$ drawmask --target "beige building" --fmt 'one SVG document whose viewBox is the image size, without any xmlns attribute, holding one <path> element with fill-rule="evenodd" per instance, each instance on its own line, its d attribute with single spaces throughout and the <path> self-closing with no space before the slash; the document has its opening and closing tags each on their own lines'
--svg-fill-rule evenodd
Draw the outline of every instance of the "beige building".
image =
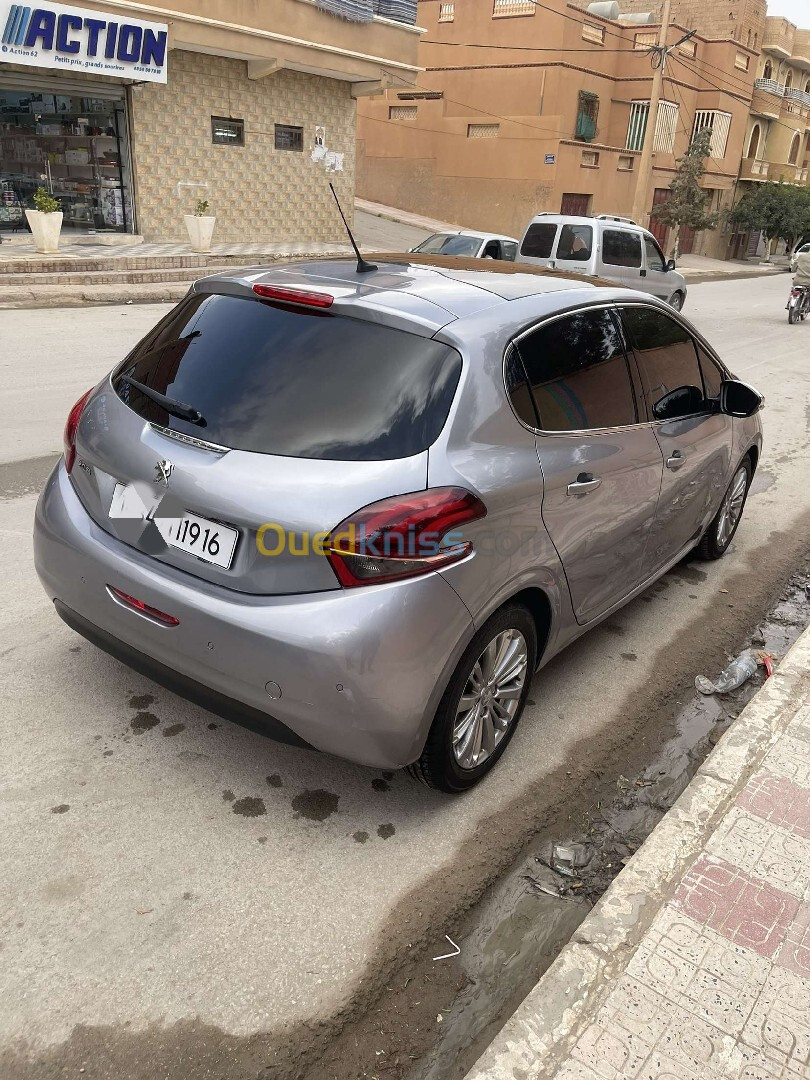
<svg viewBox="0 0 810 1080">
<path fill-rule="evenodd" d="M 183 215 L 192 212 L 198 200 L 207 200 L 217 219 L 215 240 L 230 242 L 277 241 L 328 242 L 344 237 L 327 184 L 332 179 L 349 215 L 354 196 L 356 100 L 389 84 L 412 86 L 417 76 L 418 33 L 406 0 L 168 0 L 165 6 L 119 0 L 86 0 L 81 7 L 44 1 L 38 6 L 0 0 L 0 235 L 23 227 L 23 213 L 38 185 L 48 188 L 61 202 L 65 232 L 137 233 L 150 241 L 185 240 Z"/>
<path fill-rule="evenodd" d="M 652 78 L 649 46 L 658 41 L 661 0 L 632 0 L 586 6 L 552 0 L 540 5 L 528 0 L 420 0 L 418 22 L 426 30 L 418 56 L 424 69 L 415 87 L 394 85 L 381 97 L 365 99 L 358 108 L 358 193 L 369 198 L 465 225 L 520 235 L 531 215 L 539 211 L 630 214 L 636 190 L 640 153 L 646 134 Z M 646 225 L 653 205 L 666 199 L 678 160 L 699 128 L 712 128 L 712 148 L 703 183 L 715 210 L 730 207 L 736 196 L 740 165 L 749 135 L 749 112 L 766 26 L 765 0 L 675 0 L 668 42 L 673 45 L 693 29 L 697 34 L 676 48 L 668 61 L 654 135 L 652 180 L 648 189 Z M 734 242 L 723 230 L 695 235 L 683 230 L 681 250 L 725 258 Z M 665 244 L 667 231 L 652 221 L 653 229 Z"/>
</svg>

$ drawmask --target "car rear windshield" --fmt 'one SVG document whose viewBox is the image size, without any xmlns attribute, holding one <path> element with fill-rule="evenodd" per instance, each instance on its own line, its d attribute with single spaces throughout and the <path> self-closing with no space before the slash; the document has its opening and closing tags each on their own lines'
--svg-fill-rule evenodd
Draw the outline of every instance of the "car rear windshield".
<svg viewBox="0 0 810 1080">
<path fill-rule="evenodd" d="M 475 256 L 484 240 L 481 236 L 448 234 L 437 234 L 426 239 L 415 248 L 414 252 L 426 254 L 438 254 L 462 256 Z"/>
<path fill-rule="evenodd" d="M 350 460 L 382 460 L 419 454 L 434 442 L 446 421 L 461 369 L 461 356 L 449 346 L 400 330 L 326 312 L 291 309 L 272 302 L 219 294 L 199 294 L 186 297 L 133 351 L 112 376 L 118 397 L 145 420 L 199 439 L 240 450 L 293 457 Z M 124 375 L 201 413 L 198 423 L 177 417 L 126 380 Z"/>
</svg>

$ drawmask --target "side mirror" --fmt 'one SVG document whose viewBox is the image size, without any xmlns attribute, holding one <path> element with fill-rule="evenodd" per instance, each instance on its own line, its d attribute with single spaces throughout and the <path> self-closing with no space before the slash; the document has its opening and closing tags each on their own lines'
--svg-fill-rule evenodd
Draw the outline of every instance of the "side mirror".
<svg viewBox="0 0 810 1080">
<path fill-rule="evenodd" d="M 672 258 L 667 261 L 666 266 L 667 271 L 671 271 L 676 269 L 676 264 L 675 259 Z"/>
<path fill-rule="evenodd" d="M 720 411 L 726 414 L 737 417 L 748 417 L 754 415 L 762 406 L 764 402 L 763 396 L 749 385 L 736 380 L 728 380 L 721 383 L 720 402 Z"/>
<path fill-rule="evenodd" d="M 700 412 L 704 406 L 704 397 L 702 389 L 693 385 L 685 385 L 669 392 L 653 405 L 652 410 L 653 415 L 656 420 L 666 420 L 689 416 Z"/>
</svg>

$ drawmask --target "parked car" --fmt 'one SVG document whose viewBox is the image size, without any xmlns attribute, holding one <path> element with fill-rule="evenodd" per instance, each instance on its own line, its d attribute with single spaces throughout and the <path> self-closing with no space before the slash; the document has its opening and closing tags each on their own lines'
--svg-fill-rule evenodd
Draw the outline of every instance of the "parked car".
<svg viewBox="0 0 810 1080">
<path fill-rule="evenodd" d="M 515 732 L 535 669 L 646 588 L 692 550 L 711 560 L 724 555 L 738 526 L 761 448 L 760 395 L 734 378 L 708 342 L 682 317 L 649 295 L 499 263 L 410 264 L 405 256 L 360 276 L 349 260 L 320 261 L 203 278 L 103 381 L 77 401 L 66 422 L 65 451 L 39 498 L 35 522 L 35 561 L 42 583 L 63 621 L 101 648 L 182 695 L 277 737 L 380 768 L 409 767 L 425 783 L 452 793 L 470 788 L 495 764 Z"/>
<path fill-rule="evenodd" d="M 539 213 L 532 219 L 521 240 L 519 258 L 521 262 L 588 275 L 647 292 L 661 299 L 676 310 L 682 310 L 686 299 L 687 289 L 684 277 L 676 271 L 674 260 L 667 260 L 654 236 L 627 218 L 602 215 L 595 217 L 579 217 Z"/>
<path fill-rule="evenodd" d="M 471 258 L 482 258 L 509 261 L 515 261 L 519 241 L 515 238 L 496 234 L 483 234 L 459 231 L 435 233 L 410 250 L 411 253 L 434 255 L 447 255 Z"/>
<path fill-rule="evenodd" d="M 791 253 L 789 262 L 790 272 L 792 273 L 796 273 L 799 255 L 802 254 L 810 253 L 810 243 L 798 244 L 792 253 Z"/>
</svg>

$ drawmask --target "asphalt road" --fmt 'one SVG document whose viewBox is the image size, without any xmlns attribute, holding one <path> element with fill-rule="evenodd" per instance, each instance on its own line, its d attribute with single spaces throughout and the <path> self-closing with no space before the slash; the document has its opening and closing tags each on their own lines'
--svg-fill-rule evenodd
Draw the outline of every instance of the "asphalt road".
<svg viewBox="0 0 810 1080">
<path fill-rule="evenodd" d="M 721 563 L 680 566 L 656 587 L 555 660 L 535 681 L 530 704 L 508 753 L 492 776 L 471 795 L 453 799 L 429 792 L 403 774 L 383 775 L 319 755 L 274 744 L 191 706 L 100 653 L 61 624 L 38 585 L 32 564 L 30 536 L 35 494 L 60 446 L 63 421 L 71 405 L 166 309 L 156 306 L 0 312 L 0 726 L 3 839 L 0 857 L 0 1076 L 12 1080 L 73 1075 L 120 1080 L 234 1078 L 287 1076 L 283 1064 L 329 1034 L 323 1022 L 370 1000 L 409 950 L 440 949 L 454 918 L 550 812 L 585 799 L 593 770 L 619 767 L 630 743 L 654 737 L 659 703 L 700 671 L 720 669 L 806 547 L 810 453 L 810 323 L 789 328 L 783 309 L 789 279 L 785 276 L 693 286 L 687 310 L 739 375 L 766 392 L 766 447 L 746 515 L 730 553 Z"/>
</svg>

